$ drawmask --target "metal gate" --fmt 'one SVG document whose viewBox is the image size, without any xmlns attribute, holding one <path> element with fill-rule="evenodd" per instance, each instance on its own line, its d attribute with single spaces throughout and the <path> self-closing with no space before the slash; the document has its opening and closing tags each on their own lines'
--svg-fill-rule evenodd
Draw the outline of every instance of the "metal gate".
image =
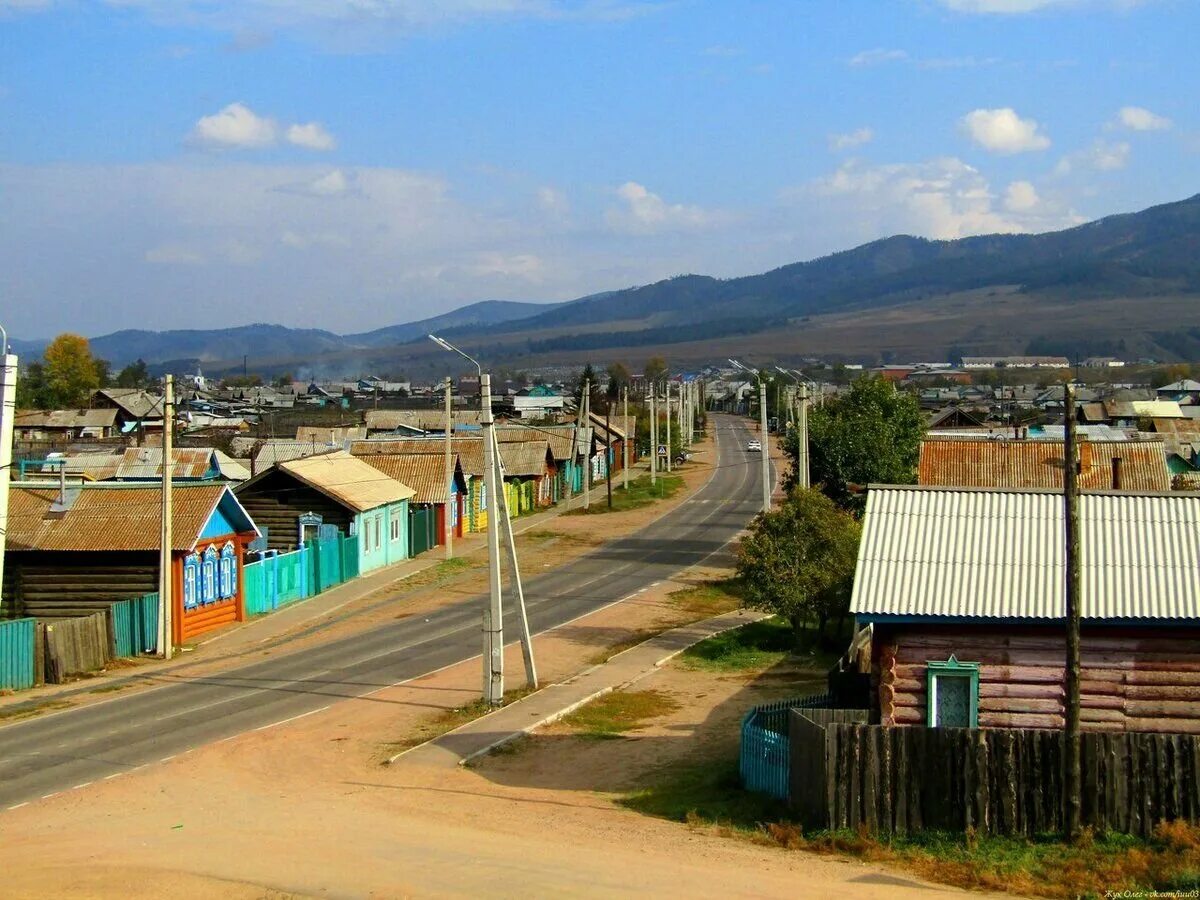
<svg viewBox="0 0 1200 900">
<path fill-rule="evenodd" d="M 437 520 L 435 512 L 431 506 L 425 505 L 409 505 L 409 557 L 413 557 L 428 550 L 436 544 Z"/>
</svg>

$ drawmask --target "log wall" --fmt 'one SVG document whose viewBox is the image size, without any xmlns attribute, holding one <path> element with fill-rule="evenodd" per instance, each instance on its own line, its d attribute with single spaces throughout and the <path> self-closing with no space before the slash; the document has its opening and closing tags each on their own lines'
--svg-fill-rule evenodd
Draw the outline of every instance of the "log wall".
<svg viewBox="0 0 1200 900">
<path fill-rule="evenodd" d="M 285 473 L 276 470 L 253 484 L 247 483 L 234 487 L 235 494 L 257 526 L 267 528 L 268 548 L 284 552 L 295 549 L 299 542 L 298 517 L 309 512 L 322 516 L 325 524 L 335 525 L 348 535 L 353 516 L 350 511 L 332 499 L 298 481 Z"/>
<path fill-rule="evenodd" d="M 29 616 L 44 621 L 79 617 L 107 611 L 113 602 L 153 592 L 159 588 L 157 554 L 133 551 L 125 552 L 94 551 L 88 552 L 9 551 L 6 557 L 5 582 L 10 588 L 4 614 L 8 616 Z"/>
<path fill-rule="evenodd" d="M 1064 726 L 1064 674 L 1065 640 L 1061 630 L 1018 626 L 962 628 L 911 625 L 881 627 L 876 629 L 874 671 L 881 724 L 889 725 L 927 725 L 927 662 L 945 660 L 952 654 L 961 662 L 979 662 L 979 727 L 1059 729 Z M 1188 631 L 1129 628 L 1084 629 L 1081 641 L 1081 722 L 1086 731 L 1128 731 L 1200 734 L 1200 634 L 1193 638 Z"/>
</svg>

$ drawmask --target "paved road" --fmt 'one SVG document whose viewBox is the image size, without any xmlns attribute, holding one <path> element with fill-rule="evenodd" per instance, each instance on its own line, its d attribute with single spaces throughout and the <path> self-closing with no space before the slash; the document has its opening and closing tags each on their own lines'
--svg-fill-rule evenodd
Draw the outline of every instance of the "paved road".
<svg viewBox="0 0 1200 900">
<path fill-rule="evenodd" d="M 164 674 L 154 678 L 163 684 L 140 693 L 0 727 L 0 810 L 155 762 L 205 744 L 326 707 L 340 700 L 358 697 L 479 654 L 481 597 L 443 608 L 421 621 L 408 619 L 350 637 L 214 675 L 198 677 Z M 690 499 L 645 529 L 526 583 L 526 598 L 532 632 L 548 630 L 629 595 L 715 554 L 748 522 L 761 505 L 761 456 L 744 450 L 750 434 L 743 420 L 716 415 L 717 463 L 712 479 Z M 516 623 L 506 614 L 506 637 L 517 635 Z"/>
</svg>

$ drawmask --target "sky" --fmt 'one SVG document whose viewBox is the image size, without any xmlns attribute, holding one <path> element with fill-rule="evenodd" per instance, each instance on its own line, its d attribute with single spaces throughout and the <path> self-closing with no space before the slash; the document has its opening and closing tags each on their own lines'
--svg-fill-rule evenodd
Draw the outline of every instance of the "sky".
<svg viewBox="0 0 1200 900">
<path fill-rule="evenodd" d="M 1187 197 L 1200 191 L 1200 60 L 1200 2 L 1179 0 L 346 0 L 0 0 L 0 325 L 26 340 L 70 330 L 93 336 L 124 328 L 217 328 L 263 321 L 349 333 L 427 317 L 480 299 L 559 301 L 691 272 L 725 277 L 759 272 L 901 232 L 943 240 L 980 233 L 1045 231 Z"/>
</svg>

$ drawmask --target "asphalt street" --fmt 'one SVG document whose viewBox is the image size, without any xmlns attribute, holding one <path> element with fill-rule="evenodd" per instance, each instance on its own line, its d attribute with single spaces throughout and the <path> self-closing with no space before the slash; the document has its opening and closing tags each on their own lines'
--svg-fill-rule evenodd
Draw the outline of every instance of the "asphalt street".
<svg viewBox="0 0 1200 900">
<path fill-rule="evenodd" d="M 421 619 L 406 619 L 369 631 L 206 677 L 164 673 L 153 678 L 160 686 L 75 709 L 65 710 L 0 727 L 0 810 L 126 772 L 197 747 L 316 711 L 343 700 L 361 697 L 480 654 L 482 596 L 448 606 Z M 761 506 L 761 455 L 745 449 L 751 434 L 744 419 L 715 415 L 717 462 L 710 481 L 686 502 L 643 529 L 553 571 L 529 578 L 530 561 L 525 559 L 525 592 L 531 630 L 535 635 L 627 597 L 717 554 L 749 521 Z M 519 634 L 510 603 L 505 614 L 506 639 L 513 640 Z M 516 684 L 524 677 L 519 669 L 509 674 Z"/>
</svg>

